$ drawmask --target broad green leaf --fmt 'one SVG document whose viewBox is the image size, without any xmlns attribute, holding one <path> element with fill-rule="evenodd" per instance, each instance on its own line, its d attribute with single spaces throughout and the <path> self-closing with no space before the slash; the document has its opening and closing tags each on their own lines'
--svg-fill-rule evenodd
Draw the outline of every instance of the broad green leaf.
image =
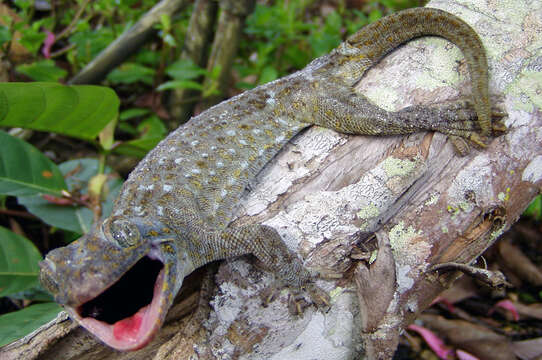
<svg viewBox="0 0 542 360">
<path fill-rule="evenodd" d="M 136 63 L 124 63 L 108 74 L 107 79 L 114 84 L 131 84 L 140 81 L 146 84 L 151 85 L 153 81 L 155 70 L 149 67 L 144 66 Z"/>
<path fill-rule="evenodd" d="M 88 140 L 94 139 L 107 124 L 118 116 L 119 99 L 113 90 L 106 87 L 86 85 L 67 86 L 55 83 L 38 83 L 0 83 L 0 126 L 29 128 L 36 130 L 59 133 Z"/>
<path fill-rule="evenodd" d="M 81 234 L 88 232 L 91 226 L 93 219 L 93 213 L 89 208 L 79 205 L 61 205 L 55 204 L 41 197 L 35 196 L 30 197 L 19 197 L 18 202 L 26 207 L 28 211 L 37 216 L 45 222 L 53 226 L 72 231 Z M 68 190 L 73 193 L 88 194 L 88 183 L 91 178 L 98 173 L 99 162 L 95 159 L 78 159 L 68 161 L 59 165 L 60 170 L 66 177 L 66 181 L 68 185 Z M 116 177 L 110 176 L 106 184 L 105 202 L 102 202 L 102 216 L 104 217 L 110 214 L 114 201 L 122 185 L 122 180 Z M 104 173 L 111 174 L 111 169 L 107 166 Z"/>
<path fill-rule="evenodd" d="M 25 290 L 37 285 L 39 269 L 38 263 L 41 259 L 41 255 L 32 242 L 25 238 L 10 231 L 4 227 L 0 227 L 0 297 Z"/>
<path fill-rule="evenodd" d="M 0 130 L 0 194 L 16 196 L 25 196 L 42 194 L 43 193 L 61 196 L 61 190 L 66 188 L 66 184 L 62 175 L 57 166 L 37 149 L 31 145 Z"/>
<path fill-rule="evenodd" d="M 37 81 L 56 82 L 67 75 L 67 71 L 63 69 L 56 66 L 53 60 L 43 60 L 42 61 L 32 62 L 34 63 L 20 65 L 16 67 L 17 71 L 31 78 L 32 80 Z"/>
<path fill-rule="evenodd" d="M 10 343 L 30 333 L 45 324 L 54 319 L 62 309 L 58 304 L 51 302 L 47 303 L 32 305 L 24 309 L 6 314 L 0 316 L 0 347 Z"/>
<path fill-rule="evenodd" d="M 9 297 L 11 299 L 28 300 L 32 301 L 45 302 L 51 302 L 55 300 L 52 295 L 42 287 L 39 281 L 37 284 L 27 289 L 20 292 L 10 294 Z"/>
</svg>

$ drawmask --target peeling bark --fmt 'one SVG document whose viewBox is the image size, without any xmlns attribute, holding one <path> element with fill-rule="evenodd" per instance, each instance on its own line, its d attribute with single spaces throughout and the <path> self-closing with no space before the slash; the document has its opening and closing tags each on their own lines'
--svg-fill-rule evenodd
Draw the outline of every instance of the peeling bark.
<svg viewBox="0 0 542 360">
<path fill-rule="evenodd" d="M 491 69 L 491 91 L 504 96 L 504 103 L 509 116 L 504 120 L 509 129 L 507 134 L 493 140 L 485 150 L 473 149 L 468 156 L 458 157 L 444 135 L 423 132 L 406 137 L 379 138 L 341 135 L 328 130 L 314 127 L 297 137 L 263 170 L 242 200 L 235 224 L 262 223 L 276 227 L 290 248 L 298 250 L 308 266 L 329 279 L 317 282 L 332 295 L 332 309 L 325 314 L 308 307 L 302 318 L 288 316 L 286 291 L 266 307 L 261 306 L 260 293 L 272 283 L 272 275 L 253 266 L 254 260 L 248 257 L 227 261 L 221 265 L 215 278 L 218 288 L 212 297 L 209 318 L 190 336 L 174 335 L 187 329 L 194 304 L 188 307 L 185 300 L 170 311 L 168 323 L 150 346 L 135 353 L 121 354 L 108 350 L 80 329 L 71 330 L 68 320 L 52 325 L 29 340 L 16 342 L 0 350 L 1 359 L 37 358 L 39 349 L 40 359 L 159 359 L 174 358 L 315 359 L 391 358 L 400 331 L 426 308 L 435 296 L 451 284 L 458 275 L 427 272 L 431 266 L 444 262 L 470 263 L 515 222 L 542 185 L 542 98 L 540 94 L 540 75 L 542 60 L 542 6 L 539 2 L 516 0 L 503 7 L 500 2 L 488 0 L 458 4 L 435 0 L 429 4 L 454 13 L 476 28 L 486 46 Z M 442 39 L 424 38 L 410 43 L 391 54 L 367 74 L 358 89 L 382 106 L 395 110 L 413 104 L 441 101 L 468 94 L 470 83 L 459 50 Z M 376 233 L 377 247 L 371 240 Z M 192 278 L 187 284 L 198 282 Z"/>
</svg>

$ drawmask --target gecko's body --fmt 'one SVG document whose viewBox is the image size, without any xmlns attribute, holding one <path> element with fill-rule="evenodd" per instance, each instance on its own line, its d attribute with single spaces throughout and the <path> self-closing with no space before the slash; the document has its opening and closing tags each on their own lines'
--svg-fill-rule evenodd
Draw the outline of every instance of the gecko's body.
<svg viewBox="0 0 542 360">
<path fill-rule="evenodd" d="M 185 276 L 198 267 L 214 260 L 250 253 L 258 257 L 287 286 L 307 289 L 316 303 L 326 297 L 312 282 L 308 272 L 297 257 L 288 250 L 274 229 L 261 225 L 228 227 L 235 207 L 247 185 L 280 149 L 303 128 L 316 124 L 347 133 L 378 135 L 409 133 L 426 129 L 439 131 L 455 137 L 459 136 L 480 143 L 478 132 L 485 136 L 492 132 L 488 87 L 487 63 L 480 39 L 468 25 L 451 14 L 433 9 L 412 9 L 387 17 L 360 30 L 328 55 L 315 60 L 303 70 L 230 99 L 204 112 L 173 132 L 143 159 L 126 181 L 109 218 L 73 244 L 50 252 L 42 265 L 41 280 L 73 317 L 108 345 L 121 350 L 135 350 L 147 344 L 159 328 Z M 406 41 L 424 35 L 440 35 L 457 44 L 466 56 L 473 85 L 473 107 L 464 101 L 428 106 L 415 106 L 391 113 L 371 104 L 361 95 L 354 93 L 353 87 L 367 69 L 387 53 Z"/>
</svg>

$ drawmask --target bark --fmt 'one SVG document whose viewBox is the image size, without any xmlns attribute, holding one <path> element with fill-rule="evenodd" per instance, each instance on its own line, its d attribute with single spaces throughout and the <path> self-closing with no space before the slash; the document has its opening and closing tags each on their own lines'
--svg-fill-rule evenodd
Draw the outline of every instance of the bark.
<svg viewBox="0 0 542 360">
<path fill-rule="evenodd" d="M 332 309 L 326 314 L 309 307 L 301 318 L 288 315 L 286 291 L 267 307 L 262 307 L 259 293 L 273 281 L 270 274 L 253 266 L 254 259 L 246 257 L 222 263 L 215 277 L 218 289 L 213 293 L 209 318 L 187 336 L 174 335 L 189 329 L 190 317 L 180 316 L 192 311 L 186 300 L 170 311 L 170 320 L 151 346 L 131 354 L 119 354 L 106 349 L 81 329 L 72 330 L 69 321 L 61 321 L 25 340 L 14 343 L 0 350 L 1 359 L 34 358 L 41 354 L 40 359 L 186 359 L 191 358 L 296 359 L 334 359 L 391 358 L 401 330 L 458 276 L 427 272 L 430 266 L 444 262 L 471 262 L 515 222 L 542 185 L 542 124 L 540 86 L 542 50 L 542 3 L 523 0 L 514 0 L 504 7 L 501 2 L 485 1 L 454 3 L 442 0 L 428 4 L 456 14 L 472 25 L 482 38 L 489 56 L 492 93 L 504 95 L 509 133 L 493 140 L 486 149 L 473 149 L 467 157 L 457 157 L 450 142 L 441 134 L 421 133 L 406 137 L 384 137 L 348 136 L 314 127 L 294 139 L 259 175 L 250 192 L 243 197 L 236 224 L 262 222 L 277 228 L 289 246 L 299 252 L 308 266 L 330 280 L 317 282 L 332 295 Z M 463 58 L 457 48 L 439 38 L 424 38 L 410 43 L 390 55 L 368 73 L 358 89 L 384 108 L 398 109 L 408 105 L 448 100 L 469 92 L 470 84 Z"/>
<path fill-rule="evenodd" d="M 164 14 L 171 15 L 188 4 L 186 0 L 162 0 L 147 13 L 133 26 L 115 40 L 84 68 L 67 83 L 72 84 L 91 84 L 96 83 L 103 79 L 109 72 L 125 60 L 143 45 L 154 31 L 153 26 L 160 22 L 160 17 Z"/>
<path fill-rule="evenodd" d="M 206 48 L 210 40 L 214 26 L 217 4 L 216 0 L 197 0 L 194 7 L 184 42 L 184 47 L 179 59 L 190 59 L 197 65 L 201 67 L 205 67 L 206 57 Z M 174 128 L 186 122 L 192 114 L 194 106 L 199 99 L 199 91 L 191 89 L 177 89 L 171 93 L 169 101 L 169 106 L 172 117 L 170 121 L 170 127 Z"/>
</svg>

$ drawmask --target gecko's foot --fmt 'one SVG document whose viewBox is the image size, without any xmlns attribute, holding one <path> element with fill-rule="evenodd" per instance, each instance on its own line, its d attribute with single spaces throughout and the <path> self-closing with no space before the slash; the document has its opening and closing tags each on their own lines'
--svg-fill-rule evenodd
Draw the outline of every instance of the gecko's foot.
<svg viewBox="0 0 542 360">
<path fill-rule="evenodd" d="M 448 120 L 441 123 L 436 130 L 448 135 L 456 151 L 460 156 L 464 156 L 470 153 L 471 145 L 482 149 L 487 147 L 493 137 L 496 137 L 506 133 L 507 129 L 503 122 L 503 118 L 507 116 L 502 96 L 495 95 L 491 97 L 491 122 L 490 127 L 485 134 L 480 127 L 481 124 L 477 121 L 477 117 L 472 100 L 464 97 L 454 101 L 445 102 L 438 104 L 443 114 L 449 115 Z"/>
<path fill-rule="evenodd" d="M 313 304 L 321 311 L 328 312 L 331 306 L 331 299 L 328 293 L 316 285 L 311 283 L 304 286 L 303 288 L 296 291 L 292 290 L 291 291 L 288 303 L 289 312 L 293 315 L 302 315 L 305 308 Z M 307 302 L 303 295 L 303 291 L 306 291 L 309 295 L 312 302 Z"/>
<path fill-rule="evenodd" d="M 316 285 L 314 284 L 309 284 L 301 288 L 288 288 L 289 293 L 288 302 L 288 308 L 291 315 L 297 316 L 302 315 L 305 309 L 313 304 L 320 310 L 324 312 L 329 311 L 331 304 L 331 299 L 328 293 Z M 260 294 L 262 301 L 262 305 L 266 307 L 273 301 L 276 299 L 277 295 L 281 290 L 281 286 L 270 286 L 263 290 Z M 310 302 L 305 299 L 305 292 L 307 292 L 310 298 Z"/>
</svg>

